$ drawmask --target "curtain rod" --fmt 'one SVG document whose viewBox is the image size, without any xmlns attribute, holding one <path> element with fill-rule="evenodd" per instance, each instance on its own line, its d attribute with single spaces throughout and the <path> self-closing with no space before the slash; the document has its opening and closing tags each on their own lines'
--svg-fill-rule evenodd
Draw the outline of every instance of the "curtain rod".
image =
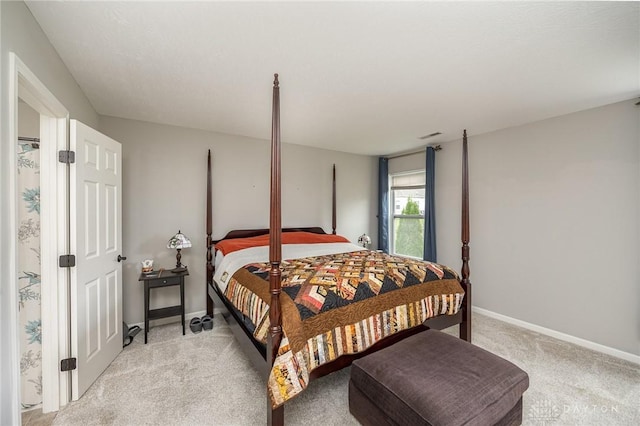
<svg viewBox="0 0 640 426">
<path fill-rule="evenodd" d="M 41 139 L 37 138 L 23 137 L 19 136 L 18 139 L 19 141 L 34 142 L 39 143 Z"/>
<path fill-rule="evenodd" d="M 390 159 L 394 159 L 413 155 L 425 152 L 427 147 L 421 149 L 403 153 L 395 155 L 391 155 L 383 156 L 385 158 Z M 436 152 L 442 150 L 441 144 L 440 146 L 439 144 L 434 146 L 433 147 Z"/>
<path fill-rule="evenodd" d="M 19 136 L 18 139 L 19 141 L 30 142 L 33 148 L 37 149 L 39 148 L 40 140 L 39 138 L 23 137 Z"/>
</svg>

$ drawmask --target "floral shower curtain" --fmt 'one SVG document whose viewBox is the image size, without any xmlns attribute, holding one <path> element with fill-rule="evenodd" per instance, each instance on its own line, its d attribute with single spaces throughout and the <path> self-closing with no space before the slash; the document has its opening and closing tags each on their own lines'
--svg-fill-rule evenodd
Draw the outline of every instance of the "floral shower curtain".
<svg viewBox="0 0 640 426">
<path fill-rule="evenodd" d="M 19 222 L 18 239 L 18 283 L 19 293 L 21 358 L 20 362 L 21 382 L 21 400 L 23 409 L 29 409 L 42 403 L 42 370 L 41 366 L 42 356 L 40 285 L 41 279 L 40 254 L 40 193 L 39 150 L 28 143 L 20 143 L 18 150 L 18 194 L 19 198 L 18 215 Z"/>
</svg>

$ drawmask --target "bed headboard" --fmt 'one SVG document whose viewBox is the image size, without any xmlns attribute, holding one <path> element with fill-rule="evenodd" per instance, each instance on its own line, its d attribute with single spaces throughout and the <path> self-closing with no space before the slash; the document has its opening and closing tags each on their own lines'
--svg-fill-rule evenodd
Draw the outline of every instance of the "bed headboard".
<svg viewBox="0 0 640 426">
<path fill-rule="evenodd" d="M 213 245 L 223 240 L 229 239 L 242 238 L 246 238 L 269 234 L 269 229 L 242 229 L 240 230 L 233 230 L 228 232 L 222 239 L 213 241 Z M 318 234 L 326 234 L 322 227 L 298 227 L 296 228 L 283 228 L 281 232 L 308 232 Z"/>
</svg>

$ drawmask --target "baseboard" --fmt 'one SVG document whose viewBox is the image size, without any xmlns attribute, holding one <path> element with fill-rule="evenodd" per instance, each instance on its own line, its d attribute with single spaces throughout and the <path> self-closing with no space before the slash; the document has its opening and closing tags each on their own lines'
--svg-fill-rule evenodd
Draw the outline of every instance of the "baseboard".
<svg viewBox="0 0 640 426">
<path fill-rule="evenodd" d="M 545 335 L 583 347 L 591 350 L 609 355 L 640 365 L 640 356 L 603 345 L 590 341 L 560 332 L 530 323 L 474 306 L 472 311 L 491 318 L 495 319 Z"/>
<path fill-rule="evenodd" d="M 150 327 L 155 326 L 167 324 L 177 322 L 179 322 L 179 316 L 174 316 L 176 317 L 171 317 L 158 319 L 150 321 Z M 206 315 L 206 310 L 199 311 L 190 313 L 185 313 L 185 321 L 188 325 L 191 319 L 195 317 L 201 317 Z M 144 330 L 144 322 L 140 322 L 142 323 L 126 324 L 130 327 L 137 326 Z"/>
</svg>

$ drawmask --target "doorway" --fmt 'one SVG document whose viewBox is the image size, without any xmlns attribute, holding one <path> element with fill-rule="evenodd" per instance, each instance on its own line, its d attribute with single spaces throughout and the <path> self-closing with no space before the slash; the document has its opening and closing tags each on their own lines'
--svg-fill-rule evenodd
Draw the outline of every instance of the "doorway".
<svg viewBox="0 0 640 426">
<path fill-rule="evenodd" d="M 11 424 L 20 424 L 21 382 L 30 380 L 21 377 L 20 360 L 41 361 L 41 384 L 34 380 L 41 391 L 43 413 L 56 411 L 72 399 L 77 399 L 122 350 L 122 267 L 121 263 L 122 225 L 121 205 L 122 183 L 121 144 L 75 120 L 69 120 L 68 112 L 15 54 L 10 53 L 9 107 L 9 176 L 9 237 L 7 261 L 9 266 L 3 276 L 8 276 L 9 320 L 11 335 L 9 354 Z M 37 297 L 31 285 L 27 288 L 18 287 L 19 279 L 37 278 L 36 267 L 28 266 L 31 275 L 25 273 L 27 256 L 18 246 L 21 218 L 18 207 L 22 201 L 28 201 L 28 211 L 40 209 L 40 288 L 41 320 L 30 318 L 22 325 L 18 310 L 21 290 L 25 299 Z M 18 145 L 19 131 L 20 99 L 39 116 L 40 191 L 19 186 L 18 152 L 31 148 Z M 29 327 L 29 341 L 41 339 L 41 356 L 33 353 L 23 356 L 20 346 L 20 329 Z M 32 402 L 25 401 L 25 406 L 32 407 Z"/>
<path fill-rule="evenodd" d="M 43 412 L 56 411 L 68 401 L 68 374 L 63 376 L 59 371 L 59 360 L 68 355 L 68 272 L 57 265 L 58 253 L 64 252 L 68 246 L 68 228 L 65 214 L 68 196 L 64 190 L 67 177 L 63 169 L 58 167 L 57 152 L 67 148 L 67 134 L 68 112 L 63 106 L 14 53 L 10 53 L 9 110 L 9 176 L 9 199 L 12 205 L 9 211 L 9 238 L 12 244 L 8 253 L 8 297 L 16 303 L 9 303 L 9 325 L 13 337 L 8 348 L 11 374 L 11 424 L 19 424 L 21 407 L 30 407 L 41 399 Z M 19 145 L 20 136 L 39 140 L 39 179 L 35 180 L 36 184 L 22 184 L 22 175 L 27 172 L 20 166 L 36 160 L 34 155 L 27 155 L 28 145 Z M 20 238 L 30 234 L 31 243 L 38 232 L 36 217 L 20 214 L 21 202 L 29 213 L 39 212 L 39 275 L 36 267 L 37 259 L 29 258 L 30 254 L 38 254 L 35 246 L 21 247 Z M 23 307 L 39 297 L 40 319 L 30 315 L 28 319 L 21 318 Z M 31 116 L 32 120 L 27 129 L 20 127 L 21 116 Z M 23 376 L 25 363 L 34 368 Z M 28 344 L 20 345 L 24 334 Z M 38 120 L 36 136 L 33 120 Z M 36 342 L 41 346 L 41 353 L 37 353 Z M 30 133 L 27 137 L 21 131 Z"/>
</svg>

